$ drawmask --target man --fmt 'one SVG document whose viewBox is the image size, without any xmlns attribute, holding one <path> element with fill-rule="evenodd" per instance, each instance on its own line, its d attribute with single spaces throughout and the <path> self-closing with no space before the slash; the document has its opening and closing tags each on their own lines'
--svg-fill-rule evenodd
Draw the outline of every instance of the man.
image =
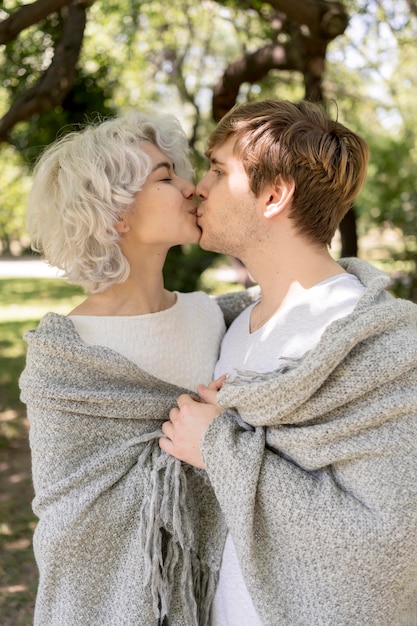
<svg viewBox="0 0 417 626">
<path fill-rule="evenodd" d="M 221 626 L 417 626 L 417 307 L 410 302 L 395 299 L 386 292 L 388 278 L 358 258 L 336 262 L 327 250 L 338 225 L 364 183 L 368 154 L 366 142 L 338 122 L 330 120 L 322 108 L 305 102 L 267 101 L 241 105 L 225 116 L 209 138 L 207 154 L 212 164 L 197 187 L 202 247 L 239 257 L 259 285 L 262 297 L 235 320 L 225 336 L 215 375 L 228 374 L 225 382 L 198 388 L 203 403 L 183 394 L 163 427 L 162 450 L 207 472 L 229 529 L 211 623 Z"/>
</svg>

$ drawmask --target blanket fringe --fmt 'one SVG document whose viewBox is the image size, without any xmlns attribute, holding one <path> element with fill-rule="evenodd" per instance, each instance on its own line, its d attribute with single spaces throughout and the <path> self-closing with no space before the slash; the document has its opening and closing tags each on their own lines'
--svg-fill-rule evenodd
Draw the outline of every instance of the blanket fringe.
<svg viewBox="0 0 417 626">
<path fill-rule="evenodd" d="M 161 456 L 150 472 L 148 494 L 142 501 L 140 533 L 145 563 L 145 583 L 150 585 L 154 613 L 161 625 L 165 616 L 169 616 L 174 586 L 180 585 L 181 595 L 184 600 L 185 617 L 189 626 L 206 626 L 209 622 L 209 616 L 217 581 L 217 574 L 201 561 L 193 548 L 194 544 L 194 536 L 192 518 L 186 503 L 187 481 L 181 462 L 167 454 L 161 467 Z M 152 456 L 153 443 L 149 442 L 141 454 L 141 465 L 145 456 Z"/>
</svg>

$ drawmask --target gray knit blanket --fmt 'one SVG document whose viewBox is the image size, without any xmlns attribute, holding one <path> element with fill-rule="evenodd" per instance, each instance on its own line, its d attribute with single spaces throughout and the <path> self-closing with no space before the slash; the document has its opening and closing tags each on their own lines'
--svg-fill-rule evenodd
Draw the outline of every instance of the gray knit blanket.
<svg viewBox="0 0 417 626">
<path fill-rule="evenodd" d="M 317 347 L 299 360 L 269 374 L 242 373 L 234 380 L 228 380 L 218 395 L 219 404 L 229 409 L 213 421 L 203 439 L 203 453 L 209 477 L 231 532 L 250 594 L 265 626 L 417 626 L 417 305 L 391 297 L 386 291 L 387 277 L 361 260 L 342 261 L 346 270 L 358 276 L 367 288 L 352 314 L 329 325 Z"/>
<path fill-rule="evenodd" d="M 34 551 L 39 570 L 39 582 L 34 624 L 41 626 L 150 626 L 154 625 L 191 626 L 206 625 L 217 580 L 226 528 L 217 502 L 205 475 L 165 454 L 158 446 L 160 427 L 180 393 L 189 392 L 151 376 L 121 355 L 107 348 L 82 343 L 69 318 L 49 312 L 37 328 L 24 334 L 28 347 L 26 367 L 20 378 L 21 400 L 27 404 L 35 497 L 32 507 L 39 520 L 34 537 Z M 257 294 L 240 293 L 219 298 L 227 322 L 231 321 Z"/>
</svg>

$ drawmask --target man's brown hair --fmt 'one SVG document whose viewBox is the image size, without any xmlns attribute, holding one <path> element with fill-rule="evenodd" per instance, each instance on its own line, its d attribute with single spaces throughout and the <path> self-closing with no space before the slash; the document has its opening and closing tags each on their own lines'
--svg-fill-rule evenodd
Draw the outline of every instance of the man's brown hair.
<svg viewBox="0 0 417 626">
<path fill-rule="evenodd" d="M 207 157 L 231 137 L 236 137 L 234 153 L 241 161 L 248 177 L 251 190 L 257 197 L 265 185 L 275 183 L 279 177 L 287 182 L 294 181 L 295 191 L 290 215 L 299 232 L 314 241 L 329 245 L 340 222 L 349 209 L 365 181 L 369 152 L 366 142 L 356 134 L 338 122 L 330 119 L 323 107 L 304 100 L 297 104 L 284 100 L 265 100 L 236 106 L 222 118 L 208 138 Z"/>
</svg>

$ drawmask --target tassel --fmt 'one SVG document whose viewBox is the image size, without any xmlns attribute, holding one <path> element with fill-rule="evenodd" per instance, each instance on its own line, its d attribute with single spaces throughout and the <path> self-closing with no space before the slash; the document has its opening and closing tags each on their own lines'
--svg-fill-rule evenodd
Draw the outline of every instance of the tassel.
<svg viewBox="0 0 417 626">
<path fill-rule="evenodd" d="M 189 626 L 200 626 L 196 596 L 203 601 L 200 580 L 200 565 L 198 557 L 192 549 L 194 545 L 194 536 L 192 518 L 187 507 L 187 485 L 186 474 L 180 461 L 167 455 L 153 455 L 148 447 L 142 454 L 153 458 L 148 483 L 150 487 L 142 502 L 140 531 L 145 563 L 145 584 L 149 585 L 151 590 L 154 615 L 162 622 L 163 618 L 169 615 L 174 584 L 174 576 L 179 576 L 181 589 L 185 602 L 186 619 Z M 141 455 L 141 464 L 145 467 L 149 466 Z M 177 565 L 181 562 L 181 571 L 177 573 Z"/>
</svg>

